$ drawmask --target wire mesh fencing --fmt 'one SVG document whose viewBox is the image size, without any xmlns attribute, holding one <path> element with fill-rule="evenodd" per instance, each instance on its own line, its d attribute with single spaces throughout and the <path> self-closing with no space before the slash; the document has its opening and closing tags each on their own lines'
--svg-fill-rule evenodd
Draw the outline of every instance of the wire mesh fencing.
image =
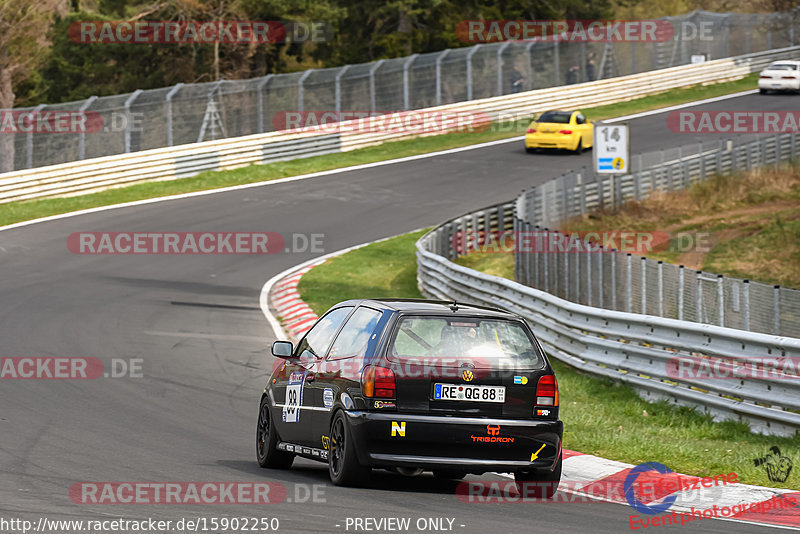
<svg viewBox="0 0 800 534">
<path fill-rule="evenodd" d="M 15 115 L 35 112 L 41 115 L 60 110 L 92 116 L 95 128 L 67 129 L 55 135 L 47 131 L 4 131 L 3 135 L 13 135 L 13 153 L 0 153 L 0 169 L 13 160 L 13 170 L 19 170 L 141 150 L 302 127 L 319 115 L 301 115 L 310 111 L 333 112 L 383 113 L 423 108 L 654 70 L 702 60 L 716 59 L 795 45 L 799 12 L 752 15 L 697 11 L 684 16 L 664 18 L 674 30 L 669 39 L 652 42 L 605 42 L 562 39 L 499 42 L 340 67 L 273 75 L 247 80 L 229 80 L 136 91 L 132 93 L 14 110 Z M 512 88 L 521 75 L 522 81 Z"/>
</svg>

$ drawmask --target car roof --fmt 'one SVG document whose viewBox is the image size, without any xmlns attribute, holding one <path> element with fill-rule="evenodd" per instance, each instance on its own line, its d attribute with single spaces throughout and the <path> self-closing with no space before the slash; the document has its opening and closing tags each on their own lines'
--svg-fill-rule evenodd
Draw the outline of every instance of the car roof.
<svg viewBox="0 0 800 534">
<path fill-rule="evenodd" d="M 433 314 L 431 313 L 465 316 L 480 316 L 520 320 L 520 316 L 513 313 L 495 308 L 457 302 L 457 310 L 453 311 L 450 307 L 454 301 L 415 299 L 388 298 L 381 298 L 377 299 L 356 299 L 340 302 L 334 307 L 364 305 L 401 313 L 414 313 Z"/>
</svg>

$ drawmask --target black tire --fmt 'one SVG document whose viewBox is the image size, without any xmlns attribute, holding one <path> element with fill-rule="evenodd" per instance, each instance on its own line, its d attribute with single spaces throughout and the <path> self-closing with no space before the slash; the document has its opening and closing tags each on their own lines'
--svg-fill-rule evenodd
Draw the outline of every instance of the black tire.
<svg viewBox="0 0 800 534">
<path fill-rule="evenodd" d="M 533 147 L 525 147 L 526 152 L 530 154 L 532 154 L 537 152 L 537 148 Z"/>
<path fill-rule="evenodd" d="M 256 445 L 257 461 L 262 468 L 268 468 L 285 469 L 290 467 L 294 460 L 294 454 L 279 450 L 276 448 L 279 441 L 279 437 L 275 428 L 273 419 L 270 412 L 268 397 L 265 395 L 261 401 L 259 409 L 259 415 L 256 433 Z"/>
<path fill-rule="evenodd" d="M 562 460 L 560 457 L 554 471 L 546 470 L 520 471 L 515 473 L 515 480 L 519 493 L 524 497 L 528 497 L 550 499 L 555 495 L 561 478 L 562 466 Z"/>
<path fill-rule="evenodd" d="M 763 95 L 767 94 L 767 90 L 765 89 L 759 89 L 759 93 L 762 95 Z"/>
<path fill-rule="evenodd" d="M 464 472 L 445 470 L 433 470 L 433 476 L 438 479 L 451 480 L 459 480 L 463 479 L 467 474 Z"/>
<path fill-rule="evenodd" d="M 355 444 L 346 418 L 342 411 L 338 411 L 333 418 L 330 429 L 330 448 L 328 456 L 329 476 L 334 485 L 341 486 L 359 486 L 364 484 L 368 481 L 371 471 L 370 467 L 365 467 L 359 464 L 355 449 Z"/>
<path fill-rule="evenodd" d="M 582 138 L 579 138 L 578 142 L 575 149 L 574 149 L 573 153 L 578 155 L 582 153 L 583 149 L 582 142 Z"/>
</svg>

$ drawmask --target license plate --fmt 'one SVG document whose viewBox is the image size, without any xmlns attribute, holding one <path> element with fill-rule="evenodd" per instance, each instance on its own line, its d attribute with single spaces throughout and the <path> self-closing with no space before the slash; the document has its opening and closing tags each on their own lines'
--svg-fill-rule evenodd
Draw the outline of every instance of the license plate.
<svg viewBox="0 0 800 534">
<path fill-rule="evenodd" d="M 489 386 L 435 383 L 434 386 L 434 400 L 441 400 L 504 403 L 505 399 L 505 386 Z"/>
</svg>

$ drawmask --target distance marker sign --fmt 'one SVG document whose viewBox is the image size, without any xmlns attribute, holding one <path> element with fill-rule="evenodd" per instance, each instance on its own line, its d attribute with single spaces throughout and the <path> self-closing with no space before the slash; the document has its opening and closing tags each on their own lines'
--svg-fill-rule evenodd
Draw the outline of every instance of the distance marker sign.
<svg viewBox="0 0 800 534">
<path fill-rule="evenodd" d="M 594 124 L 594 154 L 595 170 L 597 174 L 626 174 L 630 172 L 629 124 Z"/>
</svg>

